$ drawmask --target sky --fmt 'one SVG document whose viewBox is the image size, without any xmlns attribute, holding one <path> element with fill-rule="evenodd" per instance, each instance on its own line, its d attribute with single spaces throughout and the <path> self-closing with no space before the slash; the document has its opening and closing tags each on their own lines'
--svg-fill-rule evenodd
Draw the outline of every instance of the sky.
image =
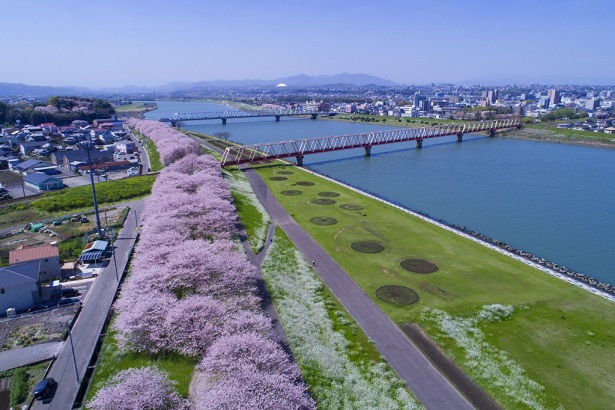
<svg viewBox="0 0 615 410">
<path fill-rule="evenodd" d="M 452 83 L 491 84 L 615 84 L 615 30 L 612 23 L 615 16 L 615 0 L 388 0 L 315 0 L 305 1 L 283 0 L 216 0 L 109 0 L 105 1 L 69 0 L 0 0 L 0 29 L 3 33 L 0 62 L 0 82 L 97 88 L 127 86 L 159 86 L 174 82 L 257 79 L 270 80 L 296 75 L 331 75 L 345 72 L 368 74 L 404 84 Z"/>
</svg>

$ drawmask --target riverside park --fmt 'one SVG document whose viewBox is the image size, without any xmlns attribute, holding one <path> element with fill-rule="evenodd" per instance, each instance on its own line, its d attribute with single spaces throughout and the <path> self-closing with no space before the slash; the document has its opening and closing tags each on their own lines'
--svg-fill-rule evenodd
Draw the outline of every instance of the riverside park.
<svg viewBox="0 0 615 410">
<path fill-rule="evenodd" d="M 615 362 L 609 359 L 615 354 L 615 311 L 613 302 L 575 286 L 501 253 L 456 234 L 389 204 L 297 167 L 276 162 L 254 166 L 278 201 L 401 329 L 415 322 L 477 383 L 504 408 L 610 408 L 615 397 Z"/>
</svg>

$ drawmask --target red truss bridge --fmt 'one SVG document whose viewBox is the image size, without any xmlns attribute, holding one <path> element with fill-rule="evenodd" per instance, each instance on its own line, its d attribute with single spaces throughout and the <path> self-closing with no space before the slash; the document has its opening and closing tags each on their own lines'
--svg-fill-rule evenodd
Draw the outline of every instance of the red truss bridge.
<svg viewBox="0 0 615 410">
<path fill-rule="evenodd" d="M 521 121 L 517 118 L 512 119 L 450 124 L 431 127 L 409 128 L 336 136 L 255 144 L 251 145 L 239 145 L 226 148 L 221 159 L 221 166 L 228 166 L 284 158 L 295 157 L 298 165 L 302 165 L 305 155 L 357 148 L 364 148 L 366 157 L 370 155 L 372 146 L 410 141 L 416 141 L 417 148 L 422 148 L 422 140 L 453 135 L 457 135 L 457 141 L 461 142 L 463 134 L 469 133 L 488 132 L 490 136 L 494 136 L 497 130 L 517 129 L 521 128 Z"/>
<path fill-rule="evenodd" d="M 289 116 L 309 116 L 315 120 L 319 115 L 324 116 L 332 116 L 336 114 L 335 112 L 308 111 L 287 109 L 289 110 L 233 110 L 218 112 L 206 112 L 184 113 L 174 113 L 171 119 L 162 118 L 158 121 L 165 122 L 170 122 L 175 127 L 178 122 L 201 120 L 209 120 L 220 119 L 226 125 L 227 119 L 240 118 L 263 117 L 274 117 L 276 121 L 280 121 L 280 117 Z"/>
</svg>

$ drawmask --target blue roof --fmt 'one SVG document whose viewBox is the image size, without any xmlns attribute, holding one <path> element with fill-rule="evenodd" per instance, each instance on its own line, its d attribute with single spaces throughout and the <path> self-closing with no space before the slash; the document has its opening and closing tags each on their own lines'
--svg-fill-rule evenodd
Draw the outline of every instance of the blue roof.
<svg viewBox="0 0 615 410">
<path fill-rule="evenodd" d="M 27 182 L 32 184 L 39 185 L 43 184 L 50 180 L 56 180 L 61 182 L 61 180 L 57 178 L 47 175 L 47 174 L 35 172 L 28 175 L 24 177 L 24 182 Z"/>
<path fill-rule="evenodd" d="M 79 259 L 83 261 L 88 261 L 102 259 L 104 251 L 85 251 L 87 252 L 83 252 L 80 256 Z"/>
</svg>

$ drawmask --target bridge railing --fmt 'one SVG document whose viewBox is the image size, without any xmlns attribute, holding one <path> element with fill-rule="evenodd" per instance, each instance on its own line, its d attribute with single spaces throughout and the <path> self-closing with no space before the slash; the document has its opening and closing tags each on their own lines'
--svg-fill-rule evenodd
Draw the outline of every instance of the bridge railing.
<svg viewBox="0 0 615 410">
<path fill-rule="evenodd" d="M 431 127 L 407 128 L 346 135 L 263 143 L 244 146 L 242 145 L 226 148 L 221 160 L 222 166 L 273 159 L 291 157 L 301 157 L 307 154 L 311 154 L 394 143 L 420 140 L 445 136 L 518 127 L 520 123 L 519 119 L 507 119 L 458 124 L 447 124 Z"/>
</svg>

